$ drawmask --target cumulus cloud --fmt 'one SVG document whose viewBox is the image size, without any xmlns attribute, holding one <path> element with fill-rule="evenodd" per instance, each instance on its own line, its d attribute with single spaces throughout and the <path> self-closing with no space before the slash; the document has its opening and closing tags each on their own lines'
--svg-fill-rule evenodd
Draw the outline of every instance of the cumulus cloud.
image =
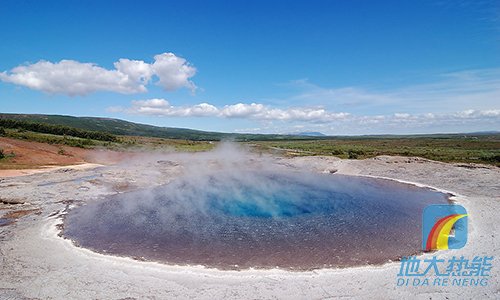
<svg viewBox="0 0 500 300">
<path fill-rule="evenodd" d="M 219 107 L 206 103 L 202 103 L 190 106 L 174 106 L 164 99 L 148 99 L 146 100 L 140 100 L 132 101 L 132 105 L 128 108 L 121 108 L 113 107 L 108 109 L 111 111 L 122 111 L 133 114 L 181 117 L 210 117 L 233 118 L 244 118 L 262 120 L 296 121 L 319 122 L 330 122 L 335 120 L 344 119 L 350 115 L 344 112 L 337 113 L 328 111 L 322 108 L 286 108 L 288 109 L 273 108 L 263 104 L 255 103 L 245 104 L 247 103 L 240 103 Z"/>
<path fill-rule="evenodd" d="M 116 70 L 120 73 L 128 75 L 129 78 L 135 82 L 139 82 L 140 83 L 145 84 L 150 81 L 151 78 L 154 74 L 150 64 L 143 62 L 145 61 L 124 59 L 123 58 L 118 60 L 120 61 L 114 63 Z"/>
<path fill-rule="evenodd" d="M 410 117 L 410 114 L 406 113 L 396 113 L 395 112 L 394 117 L 400 119 L 404 119 Z"/>
<path fill-rule="evenodd" d="M 238 103 L 233 105 L 227 105 L 222 108 L 220 112 L 222 116 L 233 118 L 252 118 L 264 120 L 300 121 L 327 122 L 344 118 L 350 115 L 344 112 L 337 113 L 329 112 L 322 108 L 289 108 L 285 109 L 273 108 L 260 104 L 252 103 L 250 104 Z"/>
<path fill-rule="evenodd" d="M 142 92 L 146 91 L 145 86 L 129 77 L 126 73 L 121 72 L 117 70 L 108 70 L 91 63 L 82 63 L 71 60 L 63 60 L 57 63 L 53 63 L 46 61 L 40 61 L 34 64 L 23 66 L 19 66 L 13 69 L 8 73 L 6 72 L 0 73 L 0 79 L 3 81 L 25 86 L 31 89 L 40 90 L 49 93 L 54 94 L 58 93 L 72 95 L 82 95 L 101 90 L 128 94 L 129 93 Z"/>
<path fill-rule="evenodd" d="M 454 116 L 460 118 L 472 118 L 489 117 L 491 118 L 500 117 L 500 109 L 486 110 L 476 110 L 468 109 L 470 110 L 466 110 L 459 112 L 455 113 Z"/>
<path fill-rule="evenodd" d="M 185 87 L 194 91 L 197 86 L 189 79 L 196 74 L 196 69 L 183 58 L 179 57 L 172 53 L 164 53 L 154 56 L 154 63 L 148 63 L 141 60 L 132 60 L 123 58 L 114 63 L 114 69 L 107 69 L 92 63 L 84 63 L 73 60 L 63 60 L 54 63 L 42 60 L 33 64 L 20 65 L 10 70 L 0 73 L 0 80 L 51 94 L 84 95 L 99 91 L 106 91 L 127 94 L 147 92 L 146 86 L 151 83 L 157 78 L 156 84 L 169 91 Z"/>
<path fill-rule="evenodd" d="M 107 111 L 163 117 L 209 117 L 231 119 L 246 119 L 259 121 L 261 125 L 255 128 L 237 129 L 241 132 L 291 133 L 291 129 L 319 131 L 329 134 L 409 133 L 473 131 L 487 130 L 498 130 L 500 123 L 500 109 L 477 110 L 471 109 L 447 113 L 416 113 L 400 112 L 389 114 L 379 114 L 369 115 L 330 111 L 324 108 L 298 107 L 278 108 L 259 103 L 239 103 L 217 107 L 208 103 L 203 103 L 187 106 L 176 106 L 164 99 L 133 100 L 130 107 L 110 107 Z"/>
<path fill-rule="evenodd" d="M 153 71 L 159 78 L 158 84 L 167 90 L 174 90 L 183 87 L 187 87 L 194 91 L 195 85 L 188 79 L 195 75 L 196 69 L 187 63 L 185 59 L 176 56 L 172 53 L 164 53 L 154 56 L 155 61 L 151 67 Z"/>
<path fill-rule="evenodd" d="M 360 116 L 355 116 L 350 120 L 352 124 L 363 126 L 369 126 L 372 130 L 376 125 L 391 131 L 400 131 L 406 129 L 434 128 L 434 132 L 438 131 L 442 131 L 442 128 L 459 128 L 456 126 L 471 126 L 479 124 L 485 125 L 482 127 L 492 130 L 498 129 L 500 124 L 500 110 L 474 110 L 470 109 L 451 113 L 423 113 L 419 114 L 397 113 L 390 115 Z"/>
<path fill-rule="evenodd" d="M 191 106 L 181 107 L 175 107 L 170 104 L 167 100 L 163 99 L 150 99 L 146 100 L 140 100 L 132 101 L 132 107 L 126 110 L 126 112 L 134 114 L 165 116 L 187 117 L 191 117 L 212 116 L 217 115 L 218 109 L 214 106 L 207 103 L 203 103 Z"/>
</svg>

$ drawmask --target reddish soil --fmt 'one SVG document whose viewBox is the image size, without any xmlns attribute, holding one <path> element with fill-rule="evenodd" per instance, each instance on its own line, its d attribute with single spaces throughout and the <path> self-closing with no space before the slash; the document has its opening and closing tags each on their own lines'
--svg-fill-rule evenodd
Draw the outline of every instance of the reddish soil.
<svg viewBox="0 0 500 300">
<path fill-rule="evenodd" d="M 61 145 L 54 145 L 43 143 L 0 137 L 0 146 L 7 158 L 0 160 L 0 170 L 25 169 L 34 169 L 49 166 L 56 166 L 73 165 L 86 163 L 109 164 L 116 163 L 132 155 L 129 153 L 106 150 L 86 149 Z"/>
</svg>

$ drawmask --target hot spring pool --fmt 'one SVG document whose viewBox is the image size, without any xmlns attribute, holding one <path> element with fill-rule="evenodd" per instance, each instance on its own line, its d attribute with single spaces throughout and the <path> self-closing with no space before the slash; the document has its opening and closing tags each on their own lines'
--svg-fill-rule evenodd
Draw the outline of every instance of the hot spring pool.
<svg viewBox="0 0 500 300">
<path fill-rule="evenodd" d="M 389 180 L 362 177 L 298 172 L 258 171 L 246 171 L 230 172 L 225 171 L 180 178 L 167 185 L 152 189 L 114 195 L 105 200 L 88 204 L 71 210 L 65 220 L 64 235 L 80 246 L 102 253 L 134 257 L 171 264 L 190 265 L 201 265 L 223 269 L 266 268 L 280 267 L 286 269 L 303 270 L 328 267 L 343 267 L 367 264 L 378 264 L 403 256 L 417 253 L 420 249 L 422 211 L 427 205 L 447 203 L 448 195 L 429 189 Z"/>
</svg>

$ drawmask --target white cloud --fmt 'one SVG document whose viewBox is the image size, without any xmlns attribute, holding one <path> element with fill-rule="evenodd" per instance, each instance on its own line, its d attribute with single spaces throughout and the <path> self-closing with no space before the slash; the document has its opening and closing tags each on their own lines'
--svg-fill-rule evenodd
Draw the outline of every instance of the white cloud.
<svg viewBox="0 0 500 300">
<path fill-rule="evenodd" d="M 140 100 L 132 101 L 132 106 L 126 109 L 122 108 L 121 110 L 131 114 L 153 115 L 158 116 L 193 117 L 209 117 L 232 118 L 244 118 L 260 120 L 295 121 L 318 122 L 330 122 L 346 118 L 350 115 L 341 111 L 340 113 L 329 112 L 322 108 L 291 108 L 285 109 L 273 108 L 262 104 L 254 103 L 247 104 L 240 103 L 219 107 L 206 103 L 202 103 L 190 106 L 174 106 L 164 99 L 150 99 L 146 100 Z M 112 107 L 107 110 L 115 112 L 120 109 Z"/>
<path fill-rule="evenodd" d="M 237 103 L 238 104 L 224 106 L 220 111 L 221 116 L 232 118 L 249 118 L 263 120 L 297 121 L 322 122 L 329 122 L 345 118 L 350 114 L 343 112 L 337 113 L 329 112 L 322 108 L 310 108 L 306 107 L 298 108 L 289 108 L 285 109 L 273 108 L 261 104 L 253 103 L 249 104 Z"/>
<path fill-rule="evenodd" d="M 362 125 L 371 124 L 378 124 L 386 129 L 397 130 L 410 128 L 414 129 L 423 128 L 433 128 L 439 132 L 442 127 L 451 126 L 463 125 L 465 126 L 477 124 L 488 124 L 490 130 L 498 130 L 500 127 L 500 110 L 474 110 L 470 109 L 453 113 L 445 113 L 441 114 L 429 113 L 415 114 L 401 113 L 397 113 L 393 115 L 361 116 L 356 116 L 351 120 L 353 124 L 358 124 Z"/>
<path fill-rule="evenodd" d="M 189 79 L 196 74 L 196 69 L 185 60 L 172 53 L 164 53 L 155 56 L 152 64 L 139 60 L 131 60 L 123 58 L 113 64 L 115 69 L 109 70 L 92 63 L 84 63 L 72 60 L 64 60 L 54 63 L 42 60 L 36 63 L 23 65 L 16 67 L 11 70 L 0 73 L 0 80 L 27 87 L 31 89 L 38 90 L 51 94 L 84 95 L 99 91 L 105 91 L 129 94 L 147 91 L 146 85 L 152 82 L 154 77 L 158 78 L 157 84 L 170 91 L 184 87 L 194 90 L 197 86 Z"/>
<path fill-rule="evenodd" d="M 248 104 L 238 103 L 233 105 L 227 105 L 222 109 L 221 114 L 222 116 L 232 118 L 237 118 L 239 117 L 244 118 L 258 115 L 261 116 L 267 112 L 263 104 L 258 104 L 254 103 Z"/>
<path fill-rule="evenodd" d="M 410 114 L 406 113 L 396 113 L 395 112 L 394 117 L 400 119 L 404 119 L 410 117 Z"/>
<path fill-rule="evenodd" d="M 486 110 L 478 110 L 468 109 L 470 110 L 466 110 L 459 112 L 455 113 L 454 116 L 460 118 L 480 118 L 484 117 L 489 118 L 495 118 L 500 117 L 500 109 Z"/>
<path fill-rule="evenodd" d="M 132 100 L 132 105 L 127 108 L 110 107 L 108 110 L 112 112 L 123 112 L 131 114 L 148 115 L 163 117 L 207 117 L 233 119 L 246 119 L 258 121 L 261 125 L 257 127 L 269 133 L 274 131 L 279 133 L 290 132 L 290 128 L 298 128 L 314 131 L 323 131 L 328 134 L 393 133 L 453 132 L 458 130 L 464 132 L 478 130 L 500 130 L 500 109 L 478 110 L 471 109 L 450 113 L 416 113 L 401 112 L 390 114 L 365 115 L 361 114 L 356 115 L 343 112 L 335 112 L 322 108 L 301 107 L 285 108 L 277 108 L 259 103 L 239 103 L 218 107 L 208 103 L 204 103 L 188 106 L 174 106 L 164 99 Z"/>
<path fill-rule="evenodd" d="M 136 82 L 146 83 L 149 82 L 154 73 L 153 72 L 151 65 L 140 60 L 131 60 L 122 58 L 117 62 L 114 63 L 115 68 L 121 73 L 128 75 L 130 79 Z"/>
<path fill-rule="evenodd" d="M 170 107 L 170 105 L 168 101 L 164 99 L 158 99 L 154 98 L 156 99 L 140 100 L 131 101 L 134 106 L 143 107 L 162 108 L 166 108 Z"/>
<path fill-rule="evenodd" d="M 155 61 L 152 66 L 153 71 L 159 78 L 158 84 L 167 90 L 173 90 L 183 87 L 193 90 L 197 87 L 188 79 L 195 75 L 196 69 L 192 66 L 184 59 L 176 56 L 172 53 L 164 53 L 155 56 Z"/>
<path fill-rule="evenodd" d="M 132 107 L 124 111 L 134 114 L 162 116 L 189 117 L 194 117 L 213 116 L 218 114 L 218 110 L 215 106 L 205 103 L 198 104 L 193 106 L 183 107 L 175 107 L 171 105 L 167 100 L 163 99 L 150 99 L 146 100 L 138 100 L 132 101 Z"/>
<path fill-rule="evenodd" d="M 499 117 L 500 115 L 500 109 L 496 109 L 494 110 L 487 110 L 481 111 L 481 113 L 483 116 L 492 117 Z"/>
<path fill-rule="evenodd" d="M 34 64 L 23 66 L 19 66 L 13 69 L 8 73 L 6 72 L 0 73 L 0 79 L 4 81 L 53 94 L 58 93 L 72 95 L 82 95 L 101 90 L 122 93 L 129 93 L 142 92 L 146 91 L 145 86 L 139 82 L 135 81 L 130 78 L 126 74 L 116 70 L 107 70 L 91 63 L 82 63 L 71 60 L 63 60 L 57 63 L 53 63 L 46 61 L 40 61 Z"/>
</svg>

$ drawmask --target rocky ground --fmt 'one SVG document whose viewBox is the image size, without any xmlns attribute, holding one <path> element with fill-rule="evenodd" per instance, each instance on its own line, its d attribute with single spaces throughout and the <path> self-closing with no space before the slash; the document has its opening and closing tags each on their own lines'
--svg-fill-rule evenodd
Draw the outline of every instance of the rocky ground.
<svg viewBox="0 0 500 300">
<path fill-rule="evenodd" d="M 398 287 L 396 283 L 400 262 L 394 262 L 379 266 L 371 266 L 343 269 L 328 269 L 305 272 L 291 272 L 280 270 L 223 271 L 194 266 L 170 266 L 99 254 L 74 246 L 72 242 L 58 236 L 63 214 L 73 206 L 100 199 L 106 195 L 164 184 L 186 172 L 184 162 L 190 158 L 187 154 L 181 158 L 174 156 L 136 158 L 120 164 L 107 166 L 91 165 L 86 168 L 62 168 L 26 176 L 0 178 L 0 299 L 149 299 L 184 298 L 217 299 L 226 298 L 313 299 L 336 298 L 382 299 L 441 299 L 500 298 L 499 261 L 494 261 L 488 287 Z M 498 214 L 500 210 L 500 168 L 480 165 L 440 163 L 417 158 L 397 157 L 380 157 L 364 160 L 342 160 L 332 157 L 298 157 L 294 158 L 271 158 L 273 162 L 295 169 L 299 168 L 319 172 L 386 177 L 430 186 L 455 193 L 455 199 L 466 208 L 469 214 L 469 241 L 463 249 L 437 252 L 440 258 L 455 256 L 473 257 L 479 255 L 499 256 L 500 252 Z M 425 254 L 421 257 L 428 257 L 435 254 Z"/>
</svg>

